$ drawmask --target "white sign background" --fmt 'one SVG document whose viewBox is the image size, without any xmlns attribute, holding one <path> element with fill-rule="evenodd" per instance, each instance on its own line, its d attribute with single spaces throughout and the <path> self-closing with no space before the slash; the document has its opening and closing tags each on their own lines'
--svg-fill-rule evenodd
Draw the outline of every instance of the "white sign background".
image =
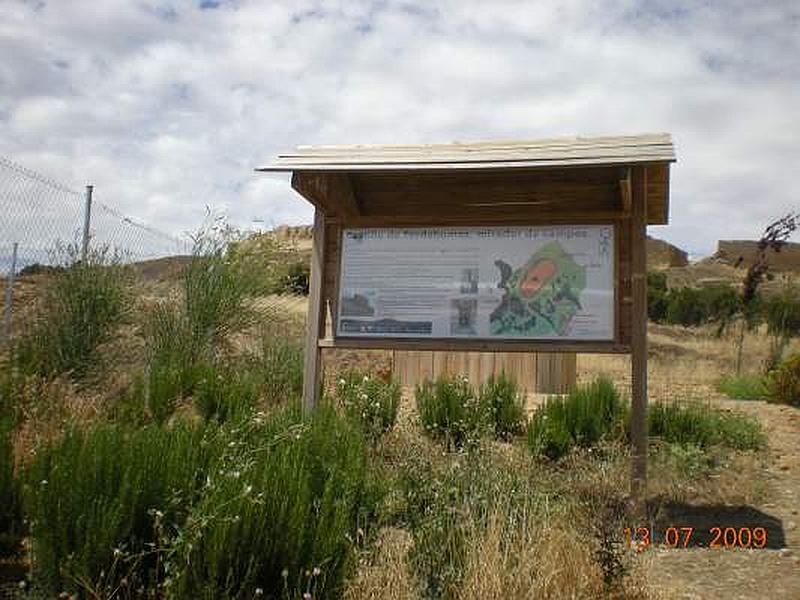
<svg viewBox="0 0 800 600">
<path fill-rule="evenodd" d="M 587 225 L 583 226 L 393 228 L 345 229 L 342 233 L 337 336 L 353 337 L 613 340 L 614 334 L 614 225 Z"/>
</svg>

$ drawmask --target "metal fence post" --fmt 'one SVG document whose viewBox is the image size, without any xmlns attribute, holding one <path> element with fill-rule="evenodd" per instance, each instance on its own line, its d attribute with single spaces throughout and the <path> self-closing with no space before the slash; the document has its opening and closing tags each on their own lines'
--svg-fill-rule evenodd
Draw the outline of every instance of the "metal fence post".
<svg viewBox="0 0 800 600">
<path fill-rule="evenodd" d="M 87 258 L 90 234 L 91 213 L 93 189 L 93 185 L 86 185 L 84 221 L 81 254 L 81 260 L 85 263 Z"/>
<path fill-rule="evenodd" d="M 4 344 L 10 339 L 11 327 L 13 296 L 13 289 L 15 280 L 18 249 L 18 243 L 14 242 L 13 247 L 11 264 L 10 269 L 6 278 L 6 283 L 4 309 L 2 340 Z"/>
</svg>

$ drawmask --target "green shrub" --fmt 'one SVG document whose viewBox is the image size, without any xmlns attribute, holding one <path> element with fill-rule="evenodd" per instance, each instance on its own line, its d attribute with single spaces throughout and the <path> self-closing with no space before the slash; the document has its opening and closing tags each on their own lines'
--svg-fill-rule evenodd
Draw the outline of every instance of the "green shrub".
<svg viewBox="0 0 800 600">
<path fill-rule="evenodd" d="M 194 359 L 204 355 L 210 358 L 227 336 L 238 331 L 248 323 L 250 316 L 245 306 L 245 299 L 257 289 L 258 283 L 245 263 L 228 254 L 228 233 L 220 233 L 213 230 L 196 235 L 192 256 L 183 275 L 183 302 L 181 314 L 185 320 Z"/>
<path fill-rule="evenodd" d="M 667 306 L 667 293 L 668 293 L 666 273 L 655 271 L 648 271 L 647 276 L 647 296 L 648 318 L 652 321 L 658 323 L 664 322 L 666 318 Z"/>
<path fill-rule="evenodd" d="M 741 299 L 733 287 L 726 285 L 716 285 L 702 288 L 684 287 L 670 290 L 663 295 L 665 306 L 663 321 L 669 324 L 676 324 L 686 326 L 696 326 L 708 323 L 718 323 L 722 328 L 741 312 Z"/>
<path fill-rule="evenodd" d="M 338 416 L 330 407 L 318 407 L 311 417 L 300 418 L 296 410 L 288 411 L 260 426 L 240 427 L 212 474 L 202 497 L 193 507 L 185 526 L 170 548 L 169 572 L 173 574 L 172 591 L 179 598 L 252 598 L 260 594 L 267 598 L 296 598 L 307 592 L 314 598 L 341 598 L 344 579 L 353 567 L 354 547 L 361 541 L 375 513 L 381 493 L 368 468 L 363 436 Z"/>
<path fill-rule="evenodd" d="M 757 420 L 734 412 L 728 412 L 698 403 L 672 403 L 657 402 L 650 405 L 648 413 L 650 434 L 667 442 L 687 446 L 693 445 L 704 448 L 716 445 L 742 450 L 754 450 L 763 447 L 765 441 L 763 433 Z"/>
<path fill-rule="evenodd" d="M 487 417 L 485 407 L 466 377 L 449 378 L 442 376 L 434 382 L 426 381 L 417 386 L 415 395 L 418 410 L 423 428 L 426 434 L 432 437 L 444 440 L 448 448 L 460 449 L 476 444 L 487 427 Z"/>
<path fill-rule="evenodd" d="M 554 396 L 550 397 L 534 413 L 528 427 L 528 443 L 532 453 L 552 459 L 560 458 L 574 446 L 589 447 L 604 439 L 617 439 L 624 436 L 626 413 L 626 404 L 622 399 L 611 381 L 602 377 L 589 384 L 576 386 L 566 397 Z"/>
<path fill-rule="evenodd" d="M 396 421 L 401 394 L 400 386 L 396 381 L 385 382 L 381 379 L 356 370 L 352 370 L 341 374 L 336 386 L 336 394 L 339 404 L 343 407 L 348 418 L 360 428 L 368 438 L 375 440 L 393 427 Z"/>
<path fill-rule="evenodd" d="M 770 399 L 774 402 L 796 406 L 800 406 L 800 353 L 791 356 L 784 360 L 777 368 L 770 372 L 767 378 Z"/>
<path fill-rule="evenodd" d="M 159 578 L 159 523 L 171 526 L 182 523 L 186 511 L 202 488 L 214 446 L 206 430 L 179 425 L 171 429 L 153 426 L 134 431 L 102 424 L 86 431 L 70 430 L 60 441 L 39 451 L 26 474 L 26 507 L 31 523 L 34 577 L 53 594 L 62 590 L 76 592 L 93 590 L 103 596 L 124 583 L 132 589 L 139 586 L 152 587 Z"/>
<path fill-rule="evenodd" d="M 208 364 L 198 364 L 193 370 L 193 374 L 196 379 L 193 388 L 193 402 L 206 420 L 215 419 L 219 421 L 236 420 L 251 412 L 255 406 L 259 393 L 259 382 L 257 373 L 253 370 L 240 368 L 236 365 L 228 366 L 216 366 Z"/>
<path fill-rule="evenodd" d="M 524 397 L 516 381 L 502 373 L 498 377 L 492 376 L 482 387 L 480 393 L 480 401 L 488 417 L 495 438 L 507 441 L 524 432 L 526 418 L 524 404 Z"/>
<path fill-rule="evenodd" d="M 23 533 L 21 499 L 19 482 L 15 476 L 12 443 L 12 437 L 15 420 L 11 414 L 4 415 L 0 411 L 0 558 L 14 555 L 20 548 Z"/>
<path fill-rule="evenodd" d="M 729 375 L 724 377 L 718 382 L 716 387 L 718 391 L 733 399 L 759 399 L 764 398 L 768 395 L 768 391 L 765 378 L 759 375 Z"/>
<path fill-rule="evenodd" d="M 130 281 L 130 272 L 119 264 L 119 260 L 105 249 L 92 252 L 85 261 L 79 261 L 76 248 L 68 247 L 62 250 L 69 262 L 68 266 L 54 273 L 43 292 L 39 311 L 28 332 L 14 342 L 13 354 L 16 365 L 25 373 L 49 377 L 62 373 L 69 373 L 76 378 L 84 376 L 97 358 L 98 346 L 109 339 L 113 330 L 124 319 L 130 303 L 128 288 Z"/>
<path fill-rule="evenodd" d="M 261 376 L 261 394 L 269 404 L 280 405 L 301 397 L 303 388 L 304 346 L 300 325 L 294 323 L 274 320 L 262 328 L 259 353 L 252 360 L 252 368 L 257 369 Z"/>
</svg>

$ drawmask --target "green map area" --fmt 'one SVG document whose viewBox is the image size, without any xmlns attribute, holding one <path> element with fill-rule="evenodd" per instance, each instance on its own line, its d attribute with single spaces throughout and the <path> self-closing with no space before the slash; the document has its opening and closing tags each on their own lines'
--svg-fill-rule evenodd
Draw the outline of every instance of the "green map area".
<svg viewBox="0 0 800 600">
<path fill-rule="evenodd" d="M 533 254 L 525 265 L 515 271 L 502 260 L 495 260 L 495 265 L 500 270 L 501 280 L 497 286 L 505 290 L 501 302 L 490 316 L 490 335 L 497 336 L 541 337 L 566 334 L 571 320 L 581 308 L 580 296 L 586 285 L 586 268 L 576 264 L 570 255 L 566 253 L 558 242 L 550 242 Z"/>
</svg>

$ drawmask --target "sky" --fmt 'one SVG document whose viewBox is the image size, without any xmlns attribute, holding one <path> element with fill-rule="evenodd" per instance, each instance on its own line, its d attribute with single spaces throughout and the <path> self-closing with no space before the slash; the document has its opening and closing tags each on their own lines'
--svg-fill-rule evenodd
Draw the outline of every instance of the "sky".
<svg viewBox="0 0 800 600">
<path fill-rule="evenodd" d="M 0 0 L 0 155 L 78 190 L 91 182 L 103 203 L 172 235 L 198 228 L 209 208 L 241 228 L 310 223 L 313 211 L 290 187 L 287 177 L 254 173 L 254 169 L 298 144 L 407 143 L 670 132 L 679 162 L 672 169 L 670 225 L 649 228 L 650 234 L 670 241 L 698 256 L 713 253 L 717 239 L 756 238 L 768 222 L 800 205 L 795 179 L 800 167 L 800 4 L 795 1 L 572 1 L 458 0 L 343 2 L 293 0 Z"/>
</svg>

